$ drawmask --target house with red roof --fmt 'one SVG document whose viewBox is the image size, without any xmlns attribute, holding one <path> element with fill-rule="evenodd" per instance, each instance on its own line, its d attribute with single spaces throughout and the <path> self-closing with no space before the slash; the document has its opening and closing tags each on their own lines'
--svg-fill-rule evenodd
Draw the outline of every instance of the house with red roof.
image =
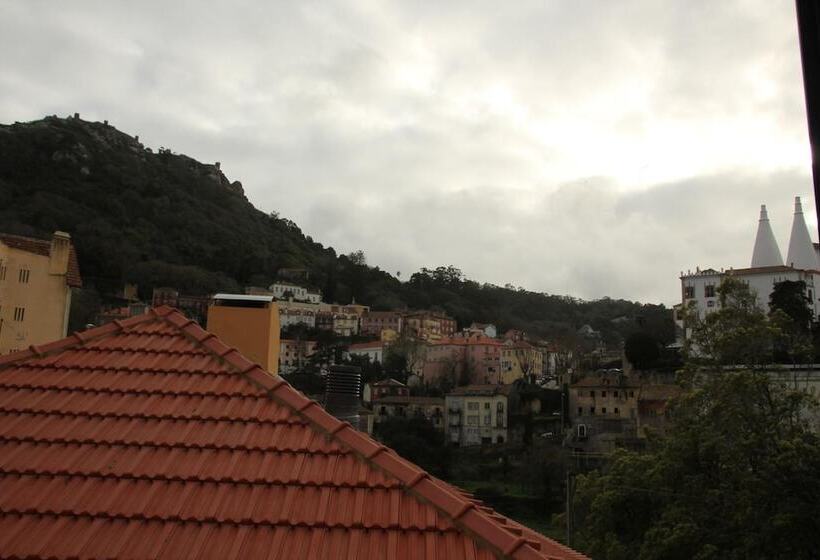
<svg viewBox="0 0 820 560">
<path fill-rule="evenodd" d="M 8 558 L 264 558 L 284 560 L 321 558 L 392 559 L 580 559 L 584 556 L 491 510 L 464 492 L 432 476 L 348 424 L 339 420 L 277 376 L 272 375 L 178 312 L 165 307 L 0 358 L 0 552 Z"/>
</svg>

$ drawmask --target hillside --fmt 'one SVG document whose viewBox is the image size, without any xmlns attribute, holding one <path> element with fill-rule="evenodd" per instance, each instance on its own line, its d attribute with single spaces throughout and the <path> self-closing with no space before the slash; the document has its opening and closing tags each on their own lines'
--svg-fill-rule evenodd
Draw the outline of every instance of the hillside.
<svg viewBox="0 0 820 560">
<path fill-rule="evenodd" d="M 48 117 L 39 121 L 0 126 L 0 231 L 46 237 L 56 229 L 70 232 L 76 242 L 85 283 L 105 297 L 126 281 L 136 282 L 145 298 L 155 286 L 172 285 L 188 293 L 207 293 L 219 290 L 238 290 L 245 285 L 269 285 L 281 268 L 308 268 L 312 284 L 324 291 L 326 301 L 349 302 L 352 298 L 378 309 L 403 308 L 439 308 L 453 315 L 462 326 L 474 321 L 493 321 L 502 328 L 519 328 L 549 338 L 571 338 L 578 327 L 587 323 L 601 331 L 609 344 L 616 344 L 627 334 L 642 326 L 664 341 L 672 340 L 673 328 L 668 308 L 610 299 L 587 302 L 570 298 L 480 284 L 461 277 L 460 271 L 450 265 L 418 272 L 404 283 L 375 267 L 366 266 L 312 240 L 290 221 L 257 210 L 244 195 L 241 183 L 227 179 L 219 168 L 167 150 L 156 153 L 110 125 L 69 118 Z"/>
</svg>

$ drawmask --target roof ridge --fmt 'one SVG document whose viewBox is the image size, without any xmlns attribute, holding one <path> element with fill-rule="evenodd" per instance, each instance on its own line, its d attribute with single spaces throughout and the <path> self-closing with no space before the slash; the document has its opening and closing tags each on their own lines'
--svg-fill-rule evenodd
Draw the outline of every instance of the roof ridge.
<svg viewBox="0 0 820 560">
<path fill-rule="evenodd" d="M 502 558 L 526 559 L 549 558 L 541 549 L 543 544 L 553 545 L 557 550 L 579 554 L 541 535 L 538 541 L 520 536 L 506 527 L 501 526 L 493 516 L 481 510 L 475 502 L 465 497 L 454 487 L 434 477 L 416 465 L 399 456 L 396 452 L 355 429 L 349 422 L 344 422 L 332 416 L 317 402 L 308 398 L 279 376 L 274 376 L 244 356 L 235 348 L 229 347 L 217 337 L 172 308 L 163 307 L 156 309 L 156 315 L 190 337 L 196 342 L 212 352 L 216 357 L 236 370 L 250 382 L 266 392 L 281 405 L 304 418 L 316 429 L 360 456 L 361 460 L 399 480 L 403 490 L 431 506 L 474 540 Z M 531 536 L 537 535 L 529 529 Z"/>
<path fill-rule="evenodd" d="M 457 488 L 436 478 L 390 449 L 326 412 L 319 403 L 306 397 L 282 378 L 271 374 L 179 312 L 168 306 L 160 306 L 142 315 L 96 327 L 41 346 L 32 345 L 28 349 L 9 355 L 0 357 L 0 371 L 11 365 L 30 358 L 39 358 L 81 346 L 93 340 L 120 333 L 129 328 L 144 322 L 157 321 L 168 324 L 216 358 L 224 368 L 240 375 L 249 383 L 265 393 L 296 418 L 307 422 L 316 432 L 324 435 L 327 440 L 348 449 L 358 461 L 386 474 L 399 482 L 399 488 L 419 501 L 427 504 L 449 521 L 463 534 L 498 557 L 520 560 L 548 558 L 556 554 L 577 558 L 586 558 L 575 551 L 519 525 L 506 522 L 503 517 L 480 504 Z"/>
<path fill-rule="evenodd" d="M 173 311 L 170 307 L 164 306 L 157 309 L 150 309 L 148 313 L 122 320 L 116 320 L 106 324 L 83 331 L 76 331 L 64 338 L 42 345 L 31 345 L 26 349 L 0 357 L 0 370 L 17 362 L 32 358 L 39 358 L 83 345 L 93 340 L 118 332 L 135 325 L 152 320 L 156 317 L 161 317 L 158 311 L 164 308 Z"/>
</svg>

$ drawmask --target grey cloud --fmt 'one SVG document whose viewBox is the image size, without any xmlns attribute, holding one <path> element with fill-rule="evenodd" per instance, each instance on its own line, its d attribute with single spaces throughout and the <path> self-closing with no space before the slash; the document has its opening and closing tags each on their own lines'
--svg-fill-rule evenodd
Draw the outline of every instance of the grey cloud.
<svg viewBox="0 0 820 560">
<path fill-rule="evenodd" d="M 128 4 L 82 1 L 59 5 L 36 1 L 0 4 L 0 51 L 9 54 L 0 73 L 0 122 L 79 112 L 86 118 L 105 119 L 154 147 L 163 146 L 205 161 L 220 161 L 229 178 L 241 180 L 250 199 L 263 211 L 275 210 L 297 222 L 306 233 L 341 252 L 364 248 L 371 263 L 406 275 L 423 265 L 454 264 L 478 280 L 587 297 L 608 296 L 672 302 L 678 297 L 677 273 L 697 265 L 740 266 L 746 261 L 759 203 L 768 202 L 781 245 L 789 229 L 791 195 L 810 191 L 809 162 L 793 5 L 762 1 L 660 3 L 650 0 L 595 3 L 595 8 L 570 2 L 451 2 L 443 3 L 321 2 L 144 2 Z"/>
</svg>

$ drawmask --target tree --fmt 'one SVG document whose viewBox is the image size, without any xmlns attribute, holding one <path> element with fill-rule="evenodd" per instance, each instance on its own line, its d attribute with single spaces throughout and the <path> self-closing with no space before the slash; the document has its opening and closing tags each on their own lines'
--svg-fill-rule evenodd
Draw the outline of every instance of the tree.
<svg viewBox="0 0 820 560">
<path fill-rule="evenodd" d="M 624 347 L 626 358 L 639 370 L 647 369 L 652 367 L 656 363 L 660 356 L 660 350 L 659 345 L 652 335 L 641 331 L 631 334 L 626 340 Z"/>
<path fill-rule="evenodd" d="M 685 323 L 692 329 L 692 334 L 686 345 L 685 350 L 690 363 L 754 366 L 771 362 L 774 337 L 778 329 L 768 319 L 758 304 L 756 294 L 741 280 L 728 275 L 717 289 L 720 305 L 718 310 L 707 314 L 703 319 L 698 318 L 695 308 L 686 309 Z"/>
<path fill-rule="evenodd" d="M 406 382 L 409 375 L 415 372 L 424 359 L 424 346 L 423 342 L 411 336 L 402 336 L 387 347 L 385 353 L 383 370 L 384 369 L 385 374 L 402 382 Z"/>
<path fill-rule="evenodd" d="M 803 281 L 783 281 L 775 284 L 770 297 L 770 309 L 773 311 L 778 309 L 784 312 L 794 323 L 797 328 L 807 333 L 811 326 L 813 315 L 811 308 L 810 309 L 811 300 L 806 294 L 806 283 Z"/>
<path fill-rule="evenodd" d="M 779 327 L 751 303 L 752 294 L 744 284 L 730 280 L 721 287 L 722 308 L 695 327 L 699 346 L 710 351 L 690 360 L 681 380 L 687 391 L 671 408 L 671 423 L 667 433 L 650 440 L 647 452 L 618 451 L 606 468 L 578 477 L 574 520 L 579 529 L 580 546 L 596 558 L 615 560 L 628 559 L 813 559 L 820 547 L 820 441 L 812 422 L 818 412 L 818 402 L 808 393 L 791 390 L 772 381 L 765 371 L 757 368 L 727 369 L 723 364 L 738 363 L 738 353 L 780 335 Z M 750 366 L 759 365 L 758 357 L 748 362 Z"/>
<path fill-rule="evenodd" d="M 359 266 L 366 266 L 367 262 L 365 253 L 361 250 L 357 250 L 348 254 L 348 258 L 352 264 Z"/>
<path fill-rule="evenodd" d="M 420 466 L 435 476 L 443 477 L 447 476 L 450 463 L 450 449 L 446 444 L 443 432 L 435 428 L 431 422 L 422 416 L 415 416 L 410 418 L 388 417 L 376 424 L 375 433 L 376 437 L 404 458 Z"/>
<path fill-rule="evenodd" d="M 812 356 L 812 339 L 813 313 L 810 307 L 811 301 L 806 294 L 806 284 L 802 281 L 784 281 L 775 284 L 774 288 L 770 296 L 770 320 L 779 327 L 780 334 L 774 341 L 774 357 L 776 361 L 784 363 L 795 363 L 809 361 Z"/>
</svg>

